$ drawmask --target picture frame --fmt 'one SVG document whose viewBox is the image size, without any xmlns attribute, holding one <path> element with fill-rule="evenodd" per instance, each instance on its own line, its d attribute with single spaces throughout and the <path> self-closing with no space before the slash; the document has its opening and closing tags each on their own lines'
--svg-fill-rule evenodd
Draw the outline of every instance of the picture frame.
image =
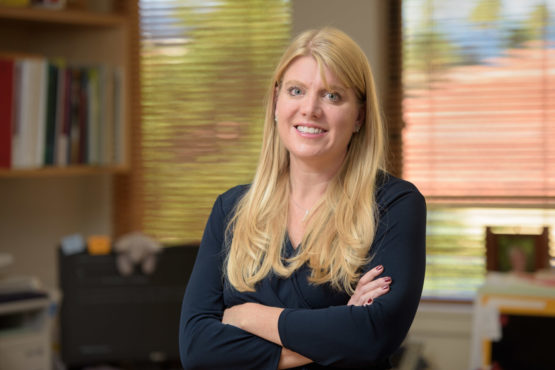
<svg viewBox="0 0 555 370">
<path fill-rule="evenodd" d="M 486 227 L 486 267 L 488 271 L 512 272 L 523 273 L 532 273 L 539 270 L 549 268 L 549 227 L 543 227 L 541 234 L 519 234 L 497 233 L 493 232 L 492 227 Z"/>
</svg>

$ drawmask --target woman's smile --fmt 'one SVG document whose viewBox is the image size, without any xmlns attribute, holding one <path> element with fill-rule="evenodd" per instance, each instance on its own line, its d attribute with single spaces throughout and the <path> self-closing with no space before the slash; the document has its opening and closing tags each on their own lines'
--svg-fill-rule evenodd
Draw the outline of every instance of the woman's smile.
<svg viewBox="0 0 555 370">
<path fill-rule="evenodd" d="M 317 126 L 309 124 L 300 124 L 296 126 L 295 127 L 300 134 L 306 137 L 316 137 L 327 132 L 327 131 Z"/>
</svg>

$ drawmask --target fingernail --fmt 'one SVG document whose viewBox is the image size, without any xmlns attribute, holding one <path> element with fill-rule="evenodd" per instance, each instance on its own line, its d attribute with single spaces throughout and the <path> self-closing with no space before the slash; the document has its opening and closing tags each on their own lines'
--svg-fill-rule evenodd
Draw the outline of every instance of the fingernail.
<svg viewBox="0 0 555 370">
<path fill-rule="evenodd" d="M 367 304 L 371 304 L 373 301 L 372 297 L 371 299 L 370 297 L 367 302 Z"/>
<path fill-rule="evenodd" d="M 380 265 L 376 267 L 376 270 L 379 271 L 383 270 L 383 266 L 381 265 Z"/>
<path fill-rule="evenodd" d="M 391 282 L 391 278 L 389 277 L 385 277 L 384 280 L 384 282 L 388 282 L 387 283 Z"/>
<path fill-rule="evenodd" d="M 381 288 L 384 290 L 385 290 L 389 289 L 389 285 L 385 285 Z"/>
</svg>

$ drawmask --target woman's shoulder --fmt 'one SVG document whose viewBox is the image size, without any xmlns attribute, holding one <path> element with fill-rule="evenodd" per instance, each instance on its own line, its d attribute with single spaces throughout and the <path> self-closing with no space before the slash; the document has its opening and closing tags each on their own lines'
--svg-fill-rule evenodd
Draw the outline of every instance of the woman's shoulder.
<svg viewBox="0 0 555 370">
<path fill-rule="evenodd" d="M 231 188 L 226 191 L 219 196 L 224 214 L 227 214 L 233 210 L 237 203 L 248 190 L 251 186 L 248 184 L 244 184 L 242 185 L 238 185 Z"/>
<path fill-rule="evenodd" d="M 413 183 L 395 176 L 382 170 L 378 175 L 376 183 L 376 201 L 383 207 L 391 204 L 400 199 L 408 197 L 414 197 L 419 199 L 424 202 L 424 197 Z"/>
</svg>

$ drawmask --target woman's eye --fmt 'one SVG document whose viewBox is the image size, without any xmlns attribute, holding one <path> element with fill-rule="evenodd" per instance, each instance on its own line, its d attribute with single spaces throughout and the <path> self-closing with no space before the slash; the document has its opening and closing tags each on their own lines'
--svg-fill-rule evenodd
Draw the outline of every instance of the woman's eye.
<svg viewBox="0 0 555 370">
<path fill-rule="evenodd" d="M 329 100 L 333 102 L 338 102 L 341 98 L 341 97 L 338 93 L 332 92 L 327 92 L 325 95 L 325 97 Z"/>
<path fill-rule="evenodd" d="M 289 94 L 293 96 L 301 95 L 302 93 L 301 89 L 297 87 L 290 87 L 288 90 Z"/>
</svg>

